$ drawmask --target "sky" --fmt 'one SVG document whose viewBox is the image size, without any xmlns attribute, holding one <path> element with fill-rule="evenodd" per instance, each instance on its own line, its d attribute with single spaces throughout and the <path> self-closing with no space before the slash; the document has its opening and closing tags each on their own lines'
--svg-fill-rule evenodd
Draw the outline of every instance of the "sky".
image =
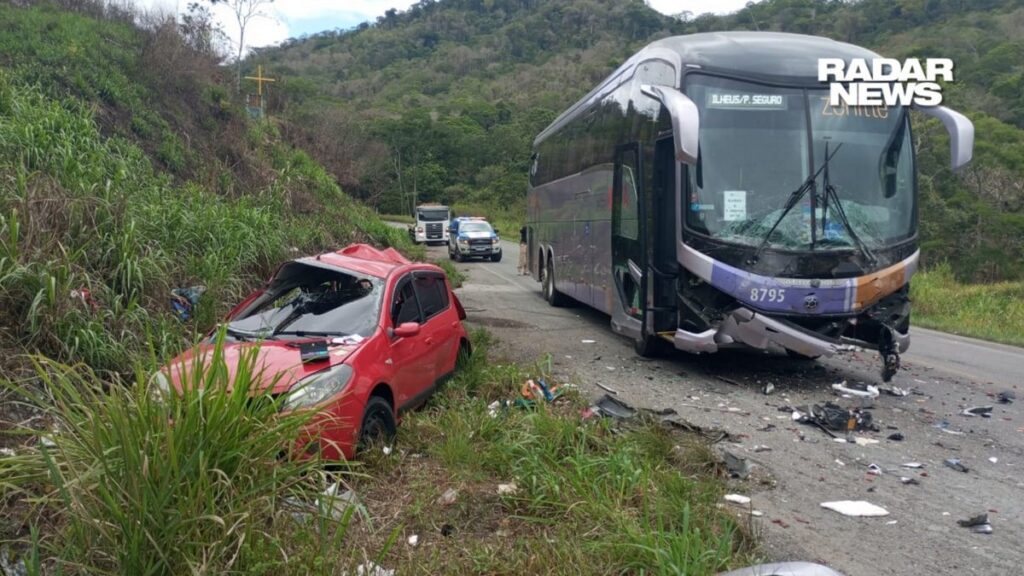
<svg viewBox="0 0 1024 576">
<path fill-rule="evenodd" d="M 246 47 L 257 47 L 277 44 L 285 39 L 337 28 L 347 29 L 366 21 L 374 21 L 388 9 L 393 8 L 404 11 L 417 0 L 276 0 L 265 7 L 266 17 L 256 18 L 248 25 Z M 689 11 L 696 15 L 708 12 L 722 14 L 736 11 L 744 7 L 750 0 L 648 0 L 648 4 L 654 9 L 666 14 L 677 14 L 684 11 Z M 134 0 L 136 5 L 144 9 L 153 9 L 170 12 L 183 11 L 191 0 Z M 214 13 L 233 42 L 237 43 L 238 29 L 231 11 L 221 5 Z"/>
</svg>

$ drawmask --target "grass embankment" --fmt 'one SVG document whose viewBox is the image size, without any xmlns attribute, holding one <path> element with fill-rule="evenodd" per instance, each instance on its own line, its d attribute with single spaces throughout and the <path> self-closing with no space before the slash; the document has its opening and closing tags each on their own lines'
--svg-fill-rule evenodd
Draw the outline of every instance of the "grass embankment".
<svg viewBox="0 0 1024 576">
<path fill-rule="evenodd" d="M 581 401 L 575 394 L 535 410 L 512 408 L 488 415 L 491 400 L 514 398 L 528 371 L 516 366 L 489 362 L 485 335 L 477 332 L 475 357 L 423 410 L 406 416 L 395 449 L 387 456 L 378 447 L 362 461 L 335 470 L 329 480 L 319 463 L 277 459 L 277 452 L 306 420 L 303 415 L 280 416 L 274 403 L 249 401 L 252 359 L 246 359 L 230 393 L 225 368 L 192 374 L 208 391 L 155 402 L 141 377 L 114 387 L 86 370 L 42 364 L 45 393 L 22 392 L 57 425 L 53 447 L 30 441 L 17 448 L 18 456 L 0 460 L 3 517 L 17 525 L 30 569 L 71 574 L 340 574 L 370 559 L 401 574 L 614 574 L 623 573 L 710 574 L 751 561 L 753 547 L 747 529 L 718 506 L 724 487 L 717 479 L 715 462 L 707 445 L 651 422 L 620 424 L 606 420 L 580 421 Z M 356 493 L 361 504 L 332 519 L 329 503 L 314 504 L 325 484 L 338 478 Z M 438 501 L 449 488 L 458 492 L 451 504 Z M 513 493 L 498 494 L 498 483 L 516 484 Z"/>
<path fill-rule="evenodd" d="M 1020 346 L 1024 346 L 1024 282 L 1006 282 L 978 285 L 963 284 L 957 281 L 949 266 L 941 265 L 933 269 L 916 275 L 911 284 L 911 296 L 913 303 L 912 324 L 951 333 Z"/>
</svg>

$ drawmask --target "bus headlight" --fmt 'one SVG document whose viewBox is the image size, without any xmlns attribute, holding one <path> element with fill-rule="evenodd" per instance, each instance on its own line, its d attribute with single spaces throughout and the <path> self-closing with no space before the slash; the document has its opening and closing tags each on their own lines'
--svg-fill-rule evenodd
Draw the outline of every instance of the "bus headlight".
<svg viewBox="0 0 1024 576">
<path fill-rule="evenodd" d="M 352 368 L 346 364 L 341 364 L 320 372 L 301 380 L 290 389 L 282 405 L 283 410 L 312 407 L 341 392 L 347 385 L 352 378 L 353 372 Z"/>
</svg>

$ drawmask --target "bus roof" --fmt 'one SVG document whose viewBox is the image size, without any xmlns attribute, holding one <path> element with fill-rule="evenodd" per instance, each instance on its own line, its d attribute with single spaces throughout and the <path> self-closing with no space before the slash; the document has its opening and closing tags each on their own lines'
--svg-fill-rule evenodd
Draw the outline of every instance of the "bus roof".
<svg viewBox="0 0 1024 576">
<path fill-rule="evenodd" d="M 561 114 L 535 138 L 535 146 L 612 91 L 624 81 L 630 79 L 637 65 L 651 59 L 668 60 L 679 71 L 683 68 L 703 69 L 761 79 L 804 83 L 817 82 L 818 58 L 841 58 L 848 62 L 853 58 L 870 59 L 880 57 L 877 53 L 858 46 L 822 37 L 778 32 L 733 31 L 705 33 L 670 37 L 652 42 L 634 55 L 579 101 Z"/>
</svg>

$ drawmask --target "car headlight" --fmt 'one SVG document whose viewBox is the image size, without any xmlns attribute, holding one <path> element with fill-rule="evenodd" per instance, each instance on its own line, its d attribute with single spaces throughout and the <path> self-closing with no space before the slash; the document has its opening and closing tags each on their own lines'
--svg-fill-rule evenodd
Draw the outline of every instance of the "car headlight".
<svg viewBox="0 0 1024 576">
<path fill-rule="evenodd" d="M 162 403 L 166 402 L 170 395 L 170 381 L 167 375 L 163 371 L 158 371 L 150 377 L 148 392 L 151 400 L 157 403 Z"/>
<path fill-rule="evenodd" d="M 461 245 L 468 245 L 468 240 L 463 238 L 460 238 L 456 241 Z"/>
<path fill-rule="evenodd" d="M 496 245 L 500 242 L 499 238 L 496 237 L 491 240 L 492 245 Z"/>
<path fill-rule="evenodd" d="M 301 380 L 290 389 L 282 405 L 282 409 L 289 410 L 314 406 L 339 393 L 344 389 L 351 379 L 353 374 L 352 368 L 346 364 L 341 364 L 310 376 Z"/>
</svg>

